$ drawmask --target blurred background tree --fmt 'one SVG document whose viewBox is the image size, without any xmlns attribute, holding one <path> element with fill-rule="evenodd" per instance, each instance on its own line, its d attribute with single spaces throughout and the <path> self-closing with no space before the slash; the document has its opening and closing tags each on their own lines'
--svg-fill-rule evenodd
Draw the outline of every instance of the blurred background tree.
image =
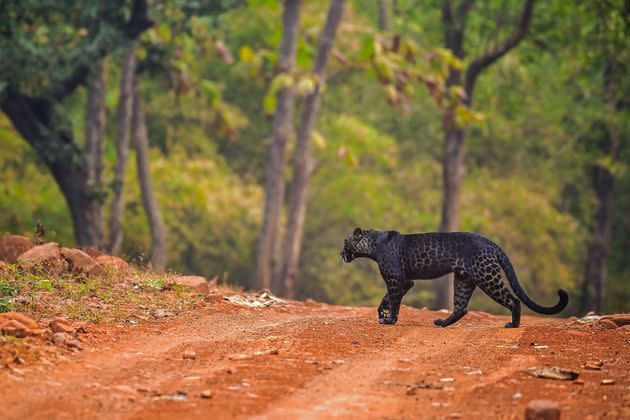
<svg viewBox="0 0 630 420">
<path fill-rule="evenodd" d="M 508 252 L 527 291 L 544 303 L 558 286 L 570 290 L 572 312 L 630 310 L 629 265 L 625 251 L 630 245 L 630 176 L 628 172 L 628 6 L 625 1 L 567 3 L 562 1 L 536 2 L 520 42 L 487 67 L 468 92 L 465 79 L 477 58 L 504 45 L 521 25 L 530 1 L 487 1 L 347 0 L 325 68 L 326 82 L 312 133 L 306 137 L 312 162 L 298 263 L 293 274 L 295 295 L 346 304 L 377 305 L 384 287 L 373 262 L 342 267 L 338 253 L 343 239 L 357 226 L 413 232 L 438 230 L 444 223 L 446 172 L 459 173 L 458 229 L 477 232 L 494 240 Z M 111 241 L 112 200 L 120 191 L 120 253 L 136 261 L 177 271 L 215 276 L 244 287 L 283 286 L 281 239 L 295 223 L 286 212 L 290 195 L 282 193 L 271 252 L 278 258 L 267 283 L 252 282 L 261 240 L 269 151 L 277 136 L 273 120 L 288 84 L 282 78 L 283 14 L 291 1 L 118 1 L 99 6 L 90 2 L 8 1 L 0 6 L 0 210 L 0 231 L 29 234 L 38 220 L 46 226 L 47 238 L 69 245 L 106 247 Z M 314 87 L 313 70 L 331 2 L 301 0 L 295 32 L 295 65 L 290 71 L 296 109 L 284 122 L 296 128 Z M 126 52 L 134 40 L 136 65 L 129 104 L 128 151 L 124 173 L 116 170 L 120 121 L 117 115 Z M 446 160 L 448 125 L 465 134 L 465 169 Z M 431 282 L 416 282 L 405 303 L 422 306 L 434 303 L 436 294 Z M 291 127 L 277 158 L 289 163 L 304 148 Z M 286 164 L 277 174 L 276 182 L 285 184 L 296 175 L 296 168 Z M 501 310 L 486 297 L 474 296 L 473 306 L 480 309 Z M 461 35 L 461 52 L 452 42 Z M 165 226 L 162 240 L 159 233 L 160 218 Z"/>
</svg>

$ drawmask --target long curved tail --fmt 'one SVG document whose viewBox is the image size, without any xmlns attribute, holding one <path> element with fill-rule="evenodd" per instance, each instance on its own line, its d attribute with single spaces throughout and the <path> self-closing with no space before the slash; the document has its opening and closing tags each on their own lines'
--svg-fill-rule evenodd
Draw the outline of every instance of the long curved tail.
<svg viewBox="0 0 630 420">
<path fill-rule="evenodd" d="M 512 265 L 506 254 L 499 248 L 499 263 L 506 275 L 512 289 L 520 301 L 524 303 L 530 309 L 538 313 L 548 315 L 559 313 L 567 306 L 569 300 L 568 295 L 563 289 L 558 289 L 559 300 L 557 304 L 551 307 L 545 307 L 540 305 L 535 302 L 528 296 L 519 283 L 516 274 Z"/>
</svg>

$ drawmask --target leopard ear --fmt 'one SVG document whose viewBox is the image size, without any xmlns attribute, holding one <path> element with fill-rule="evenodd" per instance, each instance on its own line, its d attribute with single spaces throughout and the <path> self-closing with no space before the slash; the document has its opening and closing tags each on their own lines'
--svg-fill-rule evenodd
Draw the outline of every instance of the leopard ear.
<svg viewBox="0 0 630 420">
<path fill-rule="evenodd" d="M 353 232 L 353 235 L 356 236 L 361 235 L 362 231 L 361 229 L 357 227 Z"/>
<path fill-rule="evenodd" d="M 383 231 L 385 232 L 381 232 L 376 240 L 376 244 L 379 246 L 385 244 L 395 237 L 400 234 L 396 231 Z"/>
<path fill-rule="evenodd" d="M 399 235 L 399 232 L 395 231 L 388 231 L 386 236 L 387 240 L 390 240 L 396 236 Z"/>
</svg>

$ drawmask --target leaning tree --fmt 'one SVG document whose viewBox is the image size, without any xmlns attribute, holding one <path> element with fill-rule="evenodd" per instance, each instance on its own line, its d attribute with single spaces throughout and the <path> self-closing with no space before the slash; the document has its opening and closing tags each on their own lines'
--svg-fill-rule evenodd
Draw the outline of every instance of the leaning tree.
<svg viewBox="0 0 630 420">
<path fill-rule="evenodd" d="M 40 161 L 49 168 L 70 209 L 77 246 L 98 245 L 100 226 L 97 227 L 94 202 L 103 196 L 90 182 L 85 150 L 74 137 L 70 119 L 64 109 L 64 100 L 88 81 L 91 70 L 106 56 L 121 46 L 136 38 L 153 24 L 148 15 L 148 5 L 146 0 L 95 2 L 76 0 L 61 2 L 50 0 L 9 0 L 4 2 L 0 10 L 0 107 L 23 138 L 30 144 Z"/>
</svg>

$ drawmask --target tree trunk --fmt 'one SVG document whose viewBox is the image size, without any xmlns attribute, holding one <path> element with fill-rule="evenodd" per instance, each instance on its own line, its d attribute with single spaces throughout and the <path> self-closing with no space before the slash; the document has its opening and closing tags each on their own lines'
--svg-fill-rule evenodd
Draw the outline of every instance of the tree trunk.
<svg viewBox="0 0 630 420">
<path fill-rule="evenodd" d="M 446 115 L 444 119 L 444 144 L 442 161 L 443 179 L 443 196 L 440 229 L 441 232 L 451 232 L 459 229 L 459 200 L 464 171 L 465 152 L 464 141 L 466 132 L 456 125 L 453 115 Z M 502 57 L 519 44 L 527 32 L 530 24 L 533 11 L 534 0 L 524 0 L 522 9 L 517 23 L 508 37 L 472 61 L 467 67 L 464 79 L 464 90 L 467 96 L 463 104 L 470 107 L 476 81 L 478 77 L 484 70 Z M 462 0 L 457 8 L 453 8 L 450 0 L 444 0 L 442 4 L 442 18 L 445 46 L 452 51 L 457 58 L 464 59 L 466 55 L 464 48 L 464 37 L 467 17 L 474 6 L 474 0 Z M 434 287 L 435 293 L 435 307 L 453 309 L 453 275 L 447 275 L 437 280 Z M 459 71 L 452 70 L 447 83 L 447 87 L 460 85 L 463 80 Z M 451 109 L 445 112 L 452 113 Z"/>
<path fill-rule="evenodd" d="M 596 194 L 598 202 L 594 225 L 591 232 L 591 239 L 588 249 L 582 286 L 581 309 L 584 313 L 591 311 L 598 313 L 603 313 L 605 309 L 606 287 L 606 282 L 608 271 L 608 258 L 612 229 L 613 218 L 614 188 L 615 180 L 614 175 L 607 167 L 596 164 L 589 169 L 593 188 Z M 596 144 L 600 153 L 615 162 L 619 159 L 620 142 L 616 130 L 601 123 L 595 125 L 601 128 L 601 138 L 595 140 L 587 139 Z"/>
<path fill-rule="evenodd" d="M 92 223 L 94 219 L 89 213 L 94 199 L 88 186 L 86 166 L 82 164 L 82 152 L 73 140 L 71 131 L 66 128 L 68 124 L 60 124 L 58 120 L 64 120 L 64 115 L 54 115 L 54 105 L 46 99 L 29 97 L 18 92 L 11 87 L 7 87 L 4 93 L 4 99 L 0 105 L 22 137 L 31 145 L 41 160 L 48 166 L 68 205 L 71 212 L 76 245 L 83 248 L 97 245 L 98 241 Z"/>
<path fill-rule="evenodd" d="M 608 269 L 607 265 L 610 239 L 611 235 L 614 179 L 613 175 L 606 169 L 602 167 L 594 167 L 592 171 L 593 184 L 598 200 L 598 207 L 595 218 L 595 225 L 592 231 L 585 267 L 582 291 L 582 300 L 581 304 L 583 312 L 593 311 L 601 314 L 604 310 L 604 302 L 606 294 L 606 281 Z"/>
<path fill-rule="evenodd" d="M 455 121 L 451 118 L 447 123 L 445 130 L 443 154 L 442 166 L 443 174 L 443 197 L 440 230 L 442 232 L 453 232 L 459 230 L 459 206 L 461 187 L 464 171 L 465 150 L 464 145 L 465 134 L 463 130 L 455 125 Z M 436 284 L 436 307 L 453 309 L 453 280 L 452 275 L 441 277 Z"/>
<path fill-rule="evenodd" d="M 113 194 L 110 224 L 110 235 L 109 250 L 112 255 L 119 255 L 121 251 L 123 240 L 122 221 L 124 205 L 123 193 L 128 157 L 132 111 L 133 83 L 136 65 L 136 41 L 131 41 L 126 50 L 124 56 L 121 70 L 120 95 L 117 110 L 117 135 L 116 142 L 117 158 L 113 186 Z"/>
<path fill-rule="evenodd" d="M 307 96 L 303 107 L 297 137 L 295 155 L 293 161 L 293 180 L 291 186 L 288 221 L 284 243 L 283 266 L 281 277 L 283 282 L 286 297 L 292 298 L 295 294 L 295 280 L 298 272 L 300 252 L 303 238 L 305 217 L 307 204 L 308 186 L 313 167 L 312 158 L 310 154 L 311 137 L 319 107 L 323 85 L 325 81 L 325 69 L 340 21 L 343 14 L 344 0 L 332 0 L 329 8 L 325 26 L 322 33 L 312 75 L 317 79 L 315 90 Z"/>
<path fill-rule="evenodd" d="M 89 228 L 95 231 L 91 234 L 96 240 L 95 245 L 102 250 L 104 236 L 103 203 L 104 197 L 102 173 L 103 165 L 105 118 L 105 102 L 106 70 L 105 59 L 104 59 L 96 64 L 89 77 L 87 89 L 86 132 L 85 155 L 88 187 L 91 195 L 90 205 L 86 210 L 89 220 Z"/>
<path fill-rule="evenodd" d="M 390 4 L 391 0 L 378 0 L 378 26 L 380 30 L 387 31 L 390 29 Z"/>
<path fill-rule="evenodd" d="M 277 94 L 277 103 L 273 121 L 272 142 L 266 176 L 263 220 L 258 244 L 256 270 L 253 274 L 251 284 L 255 289 L 270 288 L 276 293 L 281 293 L 280 285 L 277 280 L 272 284 L 273 273 L 277 271 L 280 245 L 279 239 L 280 233 L 280 224 L 285 192 L 285 179 L 286 159 L 285 154 L 286 144 L 292 131 L 292 124 L 294 109 L 294 88 L 286 87 L 279 90 Z M 284 9 L 283 22 L 284 27 L 280 55 L 279 72 L 290 73 L 294 72 L 297 44 L 301 0 L 286 0 Z"/>
<path fill-rule="evenodd" d="M 136 152 L 137 171 L 144 208 L 147 216 L 151 233 L 152 242 L 151 251 L 151 265 L 154 270 L 160 272 L 164 271 L 167 263 L 167 247 L 166 230 L 159 207 L 154 196 L 150 171 L 149 158 L 149 142 L 144 111 L 141 97 L 136 82 L 133 91 L 133 115 L 132 122 L 134 141 Z"/>
</svg>

